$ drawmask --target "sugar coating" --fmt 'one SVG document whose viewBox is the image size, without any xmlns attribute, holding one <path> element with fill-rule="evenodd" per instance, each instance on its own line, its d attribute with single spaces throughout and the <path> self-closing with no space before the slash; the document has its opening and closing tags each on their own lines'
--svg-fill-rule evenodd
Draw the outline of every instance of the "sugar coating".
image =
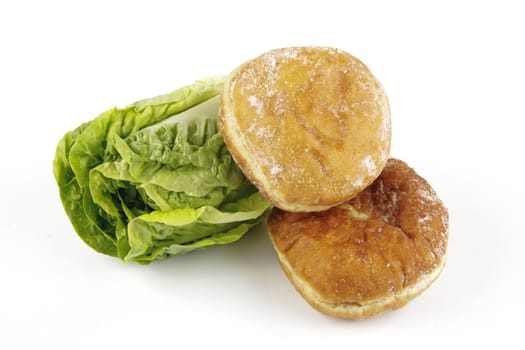
<svg viewBox="0 0 525 350">
<path fill-rule="evenodd" d="M 369 176 L 373 176 L 377 172 L 377 168 L 376 164 L 373 159 L 370 155 L 367 155 L 363 160 L 361 164 L 367 171 Z"/>
<path fill-rule="evenodd" d="M 273 165 L 270 171 L 270 173 L 273 175 L 277 174 L 281 172 L 282 172 L 283 169 L 282 166 L 278 165 Z"/>
<path fill-rule="evenodd" d="M 263 112 L 263 102 L 257 96 L 253 95 L 248 97 L 248 100 L 251 106 L 255 107 L 256 111 L 260 116 Z"/>
</svg>

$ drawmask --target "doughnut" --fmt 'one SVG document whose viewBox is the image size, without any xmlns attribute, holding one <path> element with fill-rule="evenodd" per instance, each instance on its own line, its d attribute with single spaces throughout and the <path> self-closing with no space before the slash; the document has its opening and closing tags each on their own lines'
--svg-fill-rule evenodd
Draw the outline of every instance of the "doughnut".
<svg viewBox="0 0 525 350">
<path fill-rule="evenodd" d="M 448 235 L 448 214 L 447 210 L 430 185 L 404 162 L 390 158 L 379 177 L 368 187 L 351 200 L 323 212 L 311 213 L 293 213 L 274 208 L 268 220 L 268 232 L 278 256 L 281 267 L 290 281 L 309 304 L 324 314 L 347 319 L 361 319 L 375 316 L 387 311 L 399 308 L 424 291 L 439 277 L 445 263 Z"/>
<path fill-rule="evenodd" d="M 389 158 L 391 131 L 389 103 L 383 87 L 362 62 L 349 54 L 337 49 L 322 47 L 292 47 L 269 51 L 245 63 L 230 74 L 221 95 L 220 120 L 224 140 L 236 162 L 247 177 L 274 206 L 290 212 L 308 212 L 325 210 L 350 200 L 374 181 L 381 172 Z"/>
</svg>

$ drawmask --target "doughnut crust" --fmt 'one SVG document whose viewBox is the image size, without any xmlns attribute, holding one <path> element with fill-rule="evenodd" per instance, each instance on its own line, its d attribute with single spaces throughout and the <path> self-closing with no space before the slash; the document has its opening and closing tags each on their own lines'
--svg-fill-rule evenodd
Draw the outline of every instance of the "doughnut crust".
<svg viewBox="0 0 525 350">
<path fill-rule="evenodd" d="M 268 230 L 283 269 L 289 279 L 303 297 L 317 310 L 328 315 L 350 319 L 360 319 L 375 316 L 385 311 L 399 308 L 425 290 L 439 275 L 445 263 L 448 235 L 448 212 L 429 184 L 402 161 L 390 159 L 383 171 L 374 183 L 350 201 L 323 212 L 315 213 L 291 213 L 274 208 L 269 219 Z"/>
<path fill-rule="evenodd" d="M 245 174 L 276 207 L 293 212 L 304 212 L 324 210 L 349 200 L 375 180 L 385 165 L 389 155 L 391 131 L 389 106 L 386 94 L 382 86 L 361 61 L 347 53 L 336 49 L 320 47 L 293 47 L 270 51 L 242 65 L 229 76 L 222 93 L 220 116 L 223 136 L 230 152 Z"/>
</svg>

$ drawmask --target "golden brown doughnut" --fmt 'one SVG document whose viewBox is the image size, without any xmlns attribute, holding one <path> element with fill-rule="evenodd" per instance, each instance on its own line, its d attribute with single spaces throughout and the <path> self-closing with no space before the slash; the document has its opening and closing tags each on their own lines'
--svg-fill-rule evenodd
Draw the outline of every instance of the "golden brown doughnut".
<svg viewBox="0 0 525 350">
<path fill-rule="evenodd" d="M 373 182 L 382 170 L 389 156 L 391 131 L 389 106 L 386 94 L 382 86 L 361 61 L 347 53 L 336 49 L 317 47 L 293 47 L 270 51 L 242 65 L 229 76 L 222 93 L 220 117 L 224 139 L 231 153 L 245 174 L 274 205 L 288 211 L 315 211 L 324 210 L 349 200 Z"/>
<path fill-rule="evenodd" d="M 268 230 L 283 269 L 300 294 L 315 308 L 323 313 L 341 318 L 356 319 L 371 317 L 402 306 L 425 290 L 439 275 L 445 263 L 448 235 L 448 212 L 429 184 L 412 169 L 400 160 L 390 159 L 383 171 L 374 183 L 350 201 L 323 212 L 315 213 L 291 213 L 274 208 L 269 219 Z"/>
</svg>

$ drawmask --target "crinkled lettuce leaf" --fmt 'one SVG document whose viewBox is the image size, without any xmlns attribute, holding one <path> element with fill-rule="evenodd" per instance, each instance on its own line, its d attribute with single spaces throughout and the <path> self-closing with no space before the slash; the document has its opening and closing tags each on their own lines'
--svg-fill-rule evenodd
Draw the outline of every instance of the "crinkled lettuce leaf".
<svg viewBox="0 0 525 350">
<path fill-rule="evenodd" d="M 219 101 L 218 95 L 223 85 L 222 78 L 197 82 L 165 95 L 139 101 L 123 109 L 113 108 L 66 134 L 58 144 L 53 167 L 63 206 L 75 230 L 83 241 L 100 253 L 142 263 L 207 247 L 236 241 L 269 213 L 270 205 L 244 176 L 228 151 L 221 136 L 218 119 Z"/>
</svg>

